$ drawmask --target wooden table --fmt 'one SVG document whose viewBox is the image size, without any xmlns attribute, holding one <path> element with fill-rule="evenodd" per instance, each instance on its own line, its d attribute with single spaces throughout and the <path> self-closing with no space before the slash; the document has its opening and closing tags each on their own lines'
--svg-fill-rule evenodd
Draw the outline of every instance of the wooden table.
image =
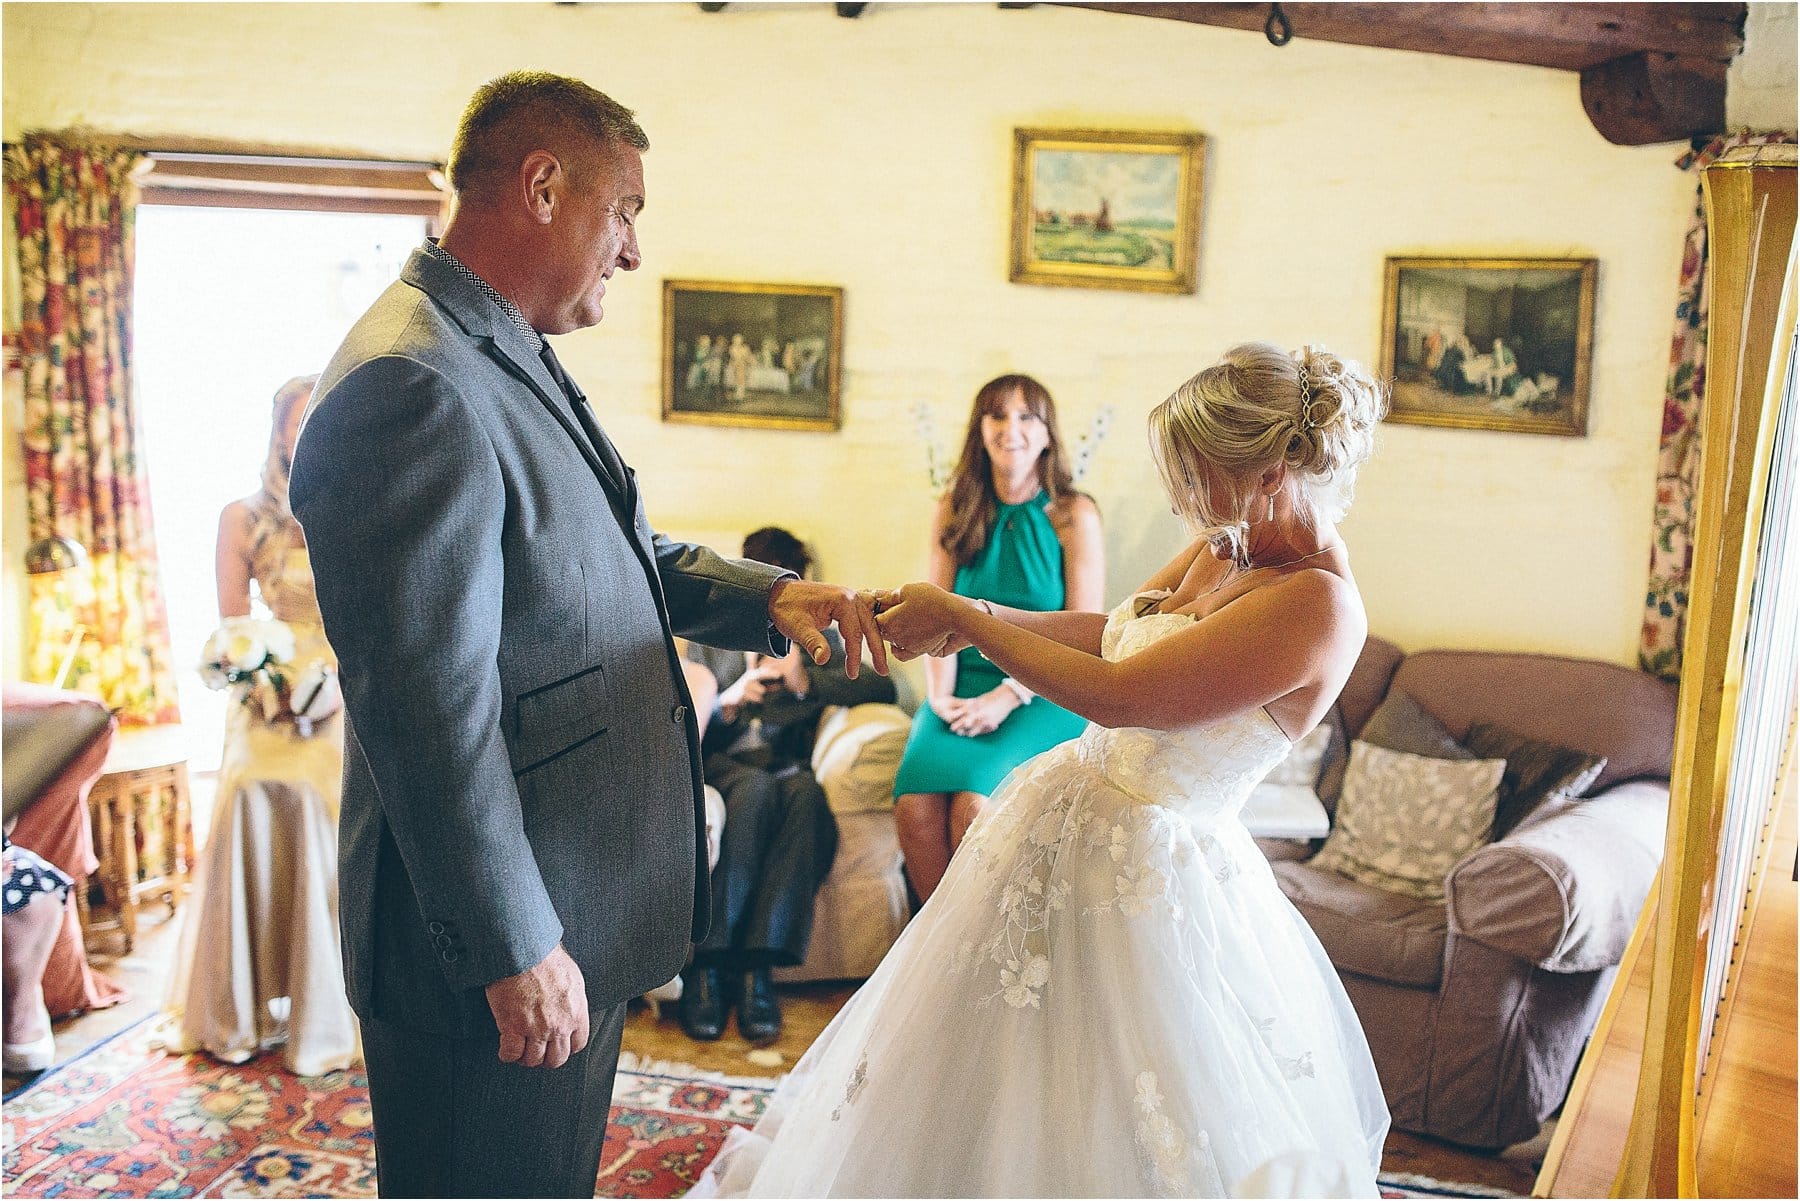
<svg viewBox="0 0 1800 1201">
<path fill-rule="evenodd" d="M 139 905 L 149 898 L 167 903 L 172 913 L 186 894 L 195 858 L 185 732 L 181 726 L 121 728 L 108 756 L 104 772 L 88 796 L 99 867 L 96 876 L 106 907 L 116 913 L 116 921 L 97 918 L 82 905 L 83 927 L 87 930 L 118 928 L 127 952 L 135 942 Z M 159 821 L 146 827 L 141 819 L 160 813 Z"/>
</svg>

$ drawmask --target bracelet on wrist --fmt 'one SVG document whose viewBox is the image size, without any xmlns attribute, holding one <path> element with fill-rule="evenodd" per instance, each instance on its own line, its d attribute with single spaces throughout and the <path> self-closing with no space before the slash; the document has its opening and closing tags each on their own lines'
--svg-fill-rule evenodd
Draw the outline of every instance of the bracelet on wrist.
<svg viewBox="0 0 1800 1201">
<path fill-rule="evenodd" d="M 1008 677 L 1001 680 L 1002 685 L 1012 692 L 1021 706 L 1029 704 L 1034 698 L 1033 694 L 1017 681 Z"/>
</svg>

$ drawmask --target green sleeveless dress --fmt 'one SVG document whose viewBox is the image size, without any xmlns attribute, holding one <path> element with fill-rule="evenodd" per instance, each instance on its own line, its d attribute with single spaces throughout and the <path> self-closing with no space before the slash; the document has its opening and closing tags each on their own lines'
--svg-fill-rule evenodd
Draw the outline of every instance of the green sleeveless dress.
<svg viewBox="0 0 1800 1201">
<path fill-rule="evenodd" d="M 972 738 L 954 734 L 926 703 L 919 706 L 895 784 L 896 794 L 970 791 L 990 796 L 1005 776 L 1023 762 L 1081 733 L 1087 721 L 1040 696 L 1013 711 L 994 732 Z M 1066 602 L 1062 547 L 1047 513 L 1049 494 L 1041 492 L 1029 501 L 998 507 L 993 534 L 975 560 L 957 570 L 953 590 L 957 594 L 1027 611 L 1061 610 Z M 972 646 L 958 653 L 955 696 L 974 697 L 997 687 L 1005 674 Z"/>
</svg>

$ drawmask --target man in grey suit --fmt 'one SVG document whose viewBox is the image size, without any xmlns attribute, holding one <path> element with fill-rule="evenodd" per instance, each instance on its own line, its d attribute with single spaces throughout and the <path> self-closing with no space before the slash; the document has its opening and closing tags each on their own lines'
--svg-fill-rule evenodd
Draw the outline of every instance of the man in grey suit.
<svg viewBox="0 0 1800 1201">
<path fill-rule="evenodd" d="M 855 664 L 865 642 L 886 670 L 866 596 L 661 538 L 646 523 L 635 479 L 543 338 L 598 323 L 608 277 L 640 264 L 635 224 L 644 204 L 643 133 L 629 111 L 576 79 L 519 71 L 484 84 L 465 110 L 447 169 L 458 207 L 440 243 L 424 245 L 348 336 L 319 383 L 294 460 L 290 497 L 309 544 L 327 634 L 340 659 L 349 722 L 340 837 L 340 904 L 347 989 L 363 1026 L 381 1193 L 390 1196 L 592 1196 L 627 999 L 674 976 L 705 929 L 709 907 L 697 724 L 671 637 L 781 655 L 792 637 L 820 662 L 828 655 L 823 629 L 837 622 Z"/>
</svg>

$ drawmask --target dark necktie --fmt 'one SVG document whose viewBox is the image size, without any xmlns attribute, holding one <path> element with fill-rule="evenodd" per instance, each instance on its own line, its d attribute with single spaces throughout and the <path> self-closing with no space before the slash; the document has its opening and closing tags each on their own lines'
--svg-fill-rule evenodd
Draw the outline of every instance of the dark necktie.
<svg viewBox="0 0 1800 1201">
<path fill-rule="evenodd" d="M 583 431 L 597 453 L 615 491 L 622 498 L 629 498 L 631 489 L 629 475 L 616 449 L 597 424 L 586 402 L 585 396 L 566 372 L 549 344 L 545 341 L 541 354 L 542 360 L 567 401 L 578 425 Z"/>
</svg>

